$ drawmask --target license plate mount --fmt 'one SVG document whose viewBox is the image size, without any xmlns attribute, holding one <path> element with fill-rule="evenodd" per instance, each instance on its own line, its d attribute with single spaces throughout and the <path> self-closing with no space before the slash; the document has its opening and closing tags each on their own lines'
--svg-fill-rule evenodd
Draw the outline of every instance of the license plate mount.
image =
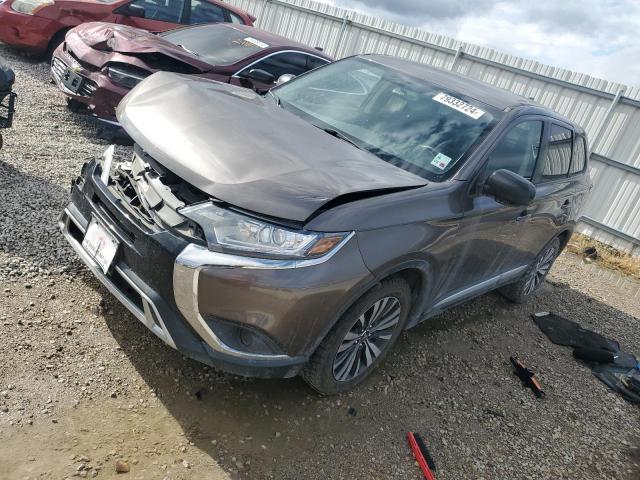
<svg viewBox="0 0 640 480">
<path fill-rule="evenodd" d="M 82 85 L 84 78 L 69 68 L 67 67 L 64 72 L 62 78 L 62 82 L 64 87 L 68 90 L 73 93 L 77 93 Z"/>
<path fill-rule="evenodd" d="M 98 220 L 94 217 L 92 217 L 83 240 L 82 245 L 85 250 L 95 261 L 106 275 L 113 262 L 119 246 L 119 242 L 115 236 Z"/>
</svg>

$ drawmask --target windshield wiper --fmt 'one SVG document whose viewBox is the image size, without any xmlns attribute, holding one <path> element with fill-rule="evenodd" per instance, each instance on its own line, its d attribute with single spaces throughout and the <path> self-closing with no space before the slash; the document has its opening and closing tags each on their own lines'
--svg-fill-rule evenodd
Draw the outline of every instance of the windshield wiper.
<svg viewBox="0 0 640 480">
<path fill-rule="evenodd" d="M 199 54 L 188 49 L 183 45 L 181 44 L 176 44 L 176 45 L 184 50 L 189 53 L 198 57 L 200 56 Z"/>
<path fill-rule="evenodd" d="M 281 101 L 279 97 L 277 96 L 270 90 L 268 93 L 274 100 L 277 106 L 282 107 Z"/>
<path fill-rule="evenodd" d="M 362 147 L 346 136 L 339 131 L 331 128 L 327 128 L 319 126 L 314 124 L 314 126 L 333 136 L 346 142 L 363 151 L 363 147 Z"/>
</svg>

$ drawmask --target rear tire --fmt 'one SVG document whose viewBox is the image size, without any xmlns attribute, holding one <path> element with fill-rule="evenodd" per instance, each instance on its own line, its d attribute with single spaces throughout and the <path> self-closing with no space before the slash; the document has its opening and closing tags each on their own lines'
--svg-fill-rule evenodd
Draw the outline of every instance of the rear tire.
<svg viewBox="0 0 640 480">
<path fill-rule="evenodd" d="M 512 302 L 520 304 L 527 302 L 540 288 L 543 284 L 560 251 L 560 240 L 556 237 L 543 248 L 525 274 L 519 281 L 501 288 L 498 291 L 506 298 Z"/>
<path fill-rule="evenodd" d="M 302 376 L 307 383 L 321 394 L 330 395 L 348 391 L 364 380 L 378 365 L 385 357 L 397 340 L 404 328 L 411 305 L 411 291 L 406 281 L 398 276 L 385 281 L 365 294 L 350 308 L 345 313 L 322 342 L 303 371 Z"/>
</svg>

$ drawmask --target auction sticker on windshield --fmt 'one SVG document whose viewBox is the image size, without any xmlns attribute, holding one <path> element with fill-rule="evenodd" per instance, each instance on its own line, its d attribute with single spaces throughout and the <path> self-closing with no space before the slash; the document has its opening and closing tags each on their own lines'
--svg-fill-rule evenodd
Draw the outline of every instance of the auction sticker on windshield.
<svg viewBox="0 0 640 480">
<path fill-rule="evenodd" d="M 90 223 L 82 243 L 83 247 L 87 252 L 96 262 L 106 274 L 116 254 L 119 243 L 117 239 L 102 225 L 93 217 Z"/>
<path fill-rule="evenodd" d="M 433 159 L 431 162 L 431 165 L 436 167 L 440 169 L 441 170 L 445 170 L 449 164 L 452 160 L 453 159 L 441 153 L 438 153 Z"/>
<path fill-rule="evenodd" d="M 258 47 L 263 49 L 269 47 L 269 44 L 266 43 L 256 39 L 252 37 L 247 37 L 243 39 L 245 43 L 251 44 Z"/>
<path fill-rule="evenodd" d="M 442 92 L 435 95 L 432 99 L 438 102 L 456 110 L 476 120 L 480 118 L 485 112 L 482 110 L 462 100 Z"/>
</svg>

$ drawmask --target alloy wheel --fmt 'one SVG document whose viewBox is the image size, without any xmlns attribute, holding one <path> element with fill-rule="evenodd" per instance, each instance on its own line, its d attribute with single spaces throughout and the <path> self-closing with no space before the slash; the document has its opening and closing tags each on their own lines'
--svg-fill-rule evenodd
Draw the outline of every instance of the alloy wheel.
<svg viewBox="0 0 640 480">
<path fill-rule="evenodd" d="M 341 343 L 335 356 L 333 364 L 333 376 L 338 381 L 348 381 L 358 376 L 368 369 L 384 351 L 393 337 L 394 331 L 401 317 L 401 305 L 399 300 L 392 296 L 387 296 L 378 300 L 359 316 L 355 323 L 347 333 Z"/>
<path fill-rule="evenodd" d="M 540 255 L 534 267 L 531 271 L 524 286 L 524 293 L 529 296 L 532 293 L 541 285 L 554 262 L 556 254 L 556 250 L 555 246 L 550 246 Z"/>
</svg>

